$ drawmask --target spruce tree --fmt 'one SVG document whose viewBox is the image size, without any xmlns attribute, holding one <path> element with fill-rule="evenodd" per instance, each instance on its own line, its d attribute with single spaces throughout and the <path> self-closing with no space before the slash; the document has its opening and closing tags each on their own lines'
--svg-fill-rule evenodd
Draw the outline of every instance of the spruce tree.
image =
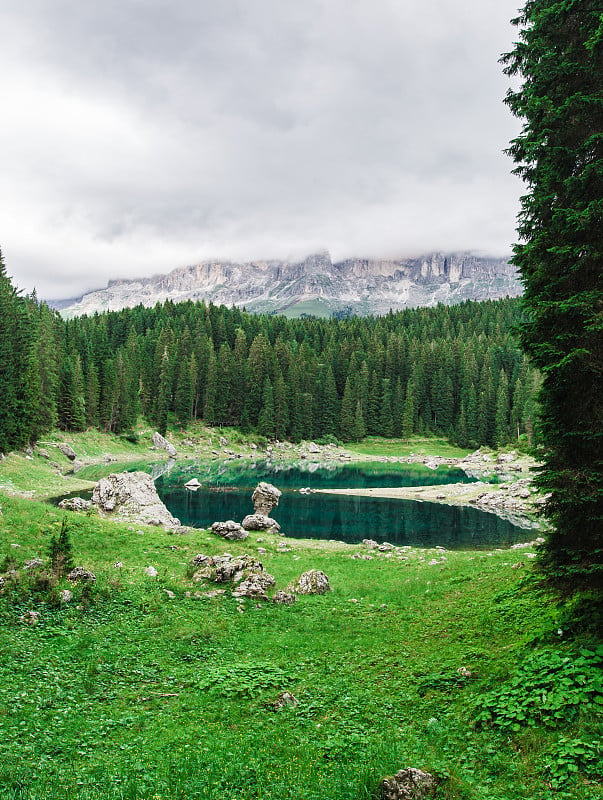
<svg viewBox="0 0 603 800">
<path fill-rule="evenodd" d="M 7 274 L 3 259 L 0 252 L 0 453 L 12 448 L 20 447 L 34 440 L 42 426 L 39 414 L 40 394 L 39 362 L 35 341 L 35 326 L 33 316 L 27 302 L 20 297 Z"/>
<path fill-rule="evenodd" d="M 274 395 L 271 380 L 267 377 L 264 383 L 262 406 L 259 414 L 258 427 L 258 432 L 262 435 L 270 439 L 275 438 L 275 414 Z"/>
<path fill-rule="evenodd" d="M 346 382 L 341 405 L 341 411 L 339 425 L 339 431 L 341 439 L 345 442 L 355 440 L 355 399 L 351 380 L 348 376 Z"/>
<path fill-rule="evenodd" d="M 544 377 L 540 397 L 540 420 L 544 465 L 537 482 L 549 494 L 544 510 L 553 527 L 547 538 L 539 564 L 550 581 L 569 595 L 583 588 L 600 588 L 603 583 L 603 282 L 603 24 L 601 0 L 528 0 L 515 23 L 519 28 L 519 40 L 512 52 L 503 57 L 507 74 L 523 79 L 519 88 L 508 92 L 506 101 L 514 115 L 523 120 L 523 130 L 508 149 L 517 166 L 515 170 L 528 185 L 517 227 L 521 243 L 515 247 L 514 263 L 519 267 L 525 289 L 523 305 L 526 318 L 521 327 L 522 345 Z"/>
<path fill-rule="evenodd" d="M 406 394 L 403 407 L 402 416 L 402 437 L 405 438 L 408 445 L 409 438 L 413 435 L 414 431 L 415 406 L 414 403 L 414 385 L 409 381 L 407 385 Z"/>
</svg>

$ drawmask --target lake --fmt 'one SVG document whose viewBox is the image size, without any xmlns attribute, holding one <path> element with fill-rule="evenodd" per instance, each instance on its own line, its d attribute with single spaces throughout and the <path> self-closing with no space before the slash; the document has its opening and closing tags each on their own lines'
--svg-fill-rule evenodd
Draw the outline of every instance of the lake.
<svg viewBox="0 0 603 800">
<path fill-rule="evenodd" d="M 214 521 L 233 519 L 239 522 L 253 510 L 251 495 L 257 483 L 263 480 L 273 484 L 283 492 L 279 505 L 272 513 L 287 537 L 333 539 L 354 543 L 366 538 L 390 542 L 399 546 L 408 545 L 430 547 L 438 545 L 451 549 L 483 549 L 506 546 L 530 539 L 530 532 L 492 514 L 472 508 L 408 500 L 321 494 L 300 494 L 299 488 L 342 488 L 434 485 L 474 481 L 461 470 L 442 467 L 432 471 L 423 465 L 379 464 L 279 466 L 268 463 L 230 462 L 218 464 L 176 462 L 171 469 L 156 477 L 156 489 L 168 509 L 186 525 L 208 528 Z M 195 492 L 184 488 L 184 483 L 196 476 L 204 486 Z"/>
</svg>

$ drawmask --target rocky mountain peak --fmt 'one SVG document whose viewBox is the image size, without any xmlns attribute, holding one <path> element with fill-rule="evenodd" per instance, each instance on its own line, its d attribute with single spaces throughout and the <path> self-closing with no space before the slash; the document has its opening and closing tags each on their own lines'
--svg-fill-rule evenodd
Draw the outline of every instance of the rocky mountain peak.
<svg viewBox="0 0 603 800">
<path fill-rule="evenodd" d="M 522 293 L 515 269 L 506 259 L 480 256 L 470 253 L 430 253 L 416 258 L 394 259 L 350 258 L 334 263 L 326 250 L 309 255 L 300 261 L 280 260 L 244 262 L 212 261 L 175 269 L 169 273 L 136 280 L 118 279 L 110 281 L 106 289 L 88 293 L 74 302 L 56 304 L 66 316 L 132 307 L 141 303 L 147 307 L 169 299 L 174 301 L 197 300 L 243 307 L 252 312 L 284 313 L 290 316 L 305 314 L 327 316 L 333 313 L 379 314 L 398 308 L 458 302 L 467 299 L 490 299 Z"/>
</svg>

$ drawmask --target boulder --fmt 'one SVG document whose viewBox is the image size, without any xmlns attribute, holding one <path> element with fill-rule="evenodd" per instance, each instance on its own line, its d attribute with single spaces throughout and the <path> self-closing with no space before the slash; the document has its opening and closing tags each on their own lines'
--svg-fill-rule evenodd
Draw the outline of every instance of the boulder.
<svg viewBox="0 0 603 800">
<path fill-rule="evenodd" d="M 194 478 L 185 483 L 185 487 L 189 489 L 197 489 L 202 485 L 198 479 Z"/>
<path fill-rule="evenodd" d="M 165 450 L 170 458 L 175 458 L 177 454 L 175 447 L 162 436 L 159 432 L 155 432 L 152 437 L 152 443 L 156 449 L 161 449 Z"/>
<path fill-rule="evenodd" d="M 362 539 L 362 544 L 372 550 L 377 548 L 378 546 L 378 542 L 374 540 L 370 539 Z"/>
<path fill-rule="evenodd" d="M 96 581 L 96 577 L 93 572 L 82 567 L 78 566 L 73 569 L 67 576 L 68 580 L 72 582 L 77 582 L 92 583 Z"/>
<path fill-rule="evenodd" d="M 193 559 L 191 563 L 192 567 L 201 566 L 193 573 L 192 580 L 198 582 L 207 580 L 219 583 L 225 583 L 232 582 L 238 584 L 233 596 L 266 599 L 265 590 L 275 584 L 275 578 L 264 570 L 262 563 L 247 554 L 234 558 L 231 554 L 226 553 L 221 556 L 208 557 L 200 554 Z"/>
<path fill-rule="evenodd" d="M 47 450 L 40 448 L 38 451 L 38 455 L 42 458 L 49 460 L 50 456 Z"/>
<path fill-rule="evenodd" d="M 230 541 L 247 539 L 248 534 L 247 530 L 238 523 L 232 520 L 228 520 L 224 522 L 214 522 L 211 527 L 211 532 Z"/>
<path fill-rule="evenodd" d="M 79 511 L 89 511 L 92 505 L 92 501 L 79 497 L 74 497 L 72 498 L 67 498 L 61 501 L 58 505 L 59 508 L 64 510 Z"/>
<path fill-rule="evenodd" d="M 251 515 L 247 515 L 243 520 L 241 524 L 243 528 L 247 531 L 251 530 L 256 531 L 267 531 L 275 533 L 280 532 L 280 526 L 278 522 L 272 518 L 263 514 L 256 513 Z"/>
<path fill-rule="evenodd" d="M 157 569 L 155 567 L 151 566 L 147 566 L 144 570 L 144 572 L 147 576 L 152 577 L 157 577 L 158 573 Z"/>
<path fill-rule="evenodd" d="M 276 604 L 289 605 L 293 604 L 297 599 L 295 594 L 289 593 L 282 590 L 278 590 L 271 598 L 271 602 Z"/>
<path fill-rule="evenodd" d="M 254 491 L 252 497 L 252 501 L 254 505 L 255 514 L 263 515 L 268 517 L 272 508 L 277 506 L 282 493 L 274 486 L 265 482 L 260 482 Z"/>
<path fill-rule="evenodd" d="M 59 596 L 60 602 L 65 603 L 69 603 L 72 599 L 73 595 L 71 591 L 67 589 L 64 589 L 59 592 Z"/>
<path fill-rule="evenodd" d="M 310 442 L 307 447 L 308 451 L 309 452 L 315 454 L 319 453 L 321 452 L 321 448 L 315 443 L 314 442 Z"/>
<path fill-rule="evenodd" d="M 434 776 L 421 770 L 414 768 L 407 768 L 399 771 L 396 775 L 384 779 L 381 784 L 381 791 L 380 796 L 381 800 L 426 800 L 427 798 L 434 797 L 437 785 L 436 780 Z"/>
<path fill-rule="evenodd" d="M 323 572 L 319 570 L 311 570 L 302 574 L 293 588 L 295 594 L 324 594 L 331 589 L 327 575 Z"/>
<path fill-rule="evenodd" d="M 58 448 L 69 460 L 74 461 L 76 458 L 76 453 L 70 445 L 66 443 L 59 443 L 57 446 Z"/>
<path fill-rule="evenodd" d="M 93 490 L 92 503 L 97 506 L 100 512 L 107 515 L 114 514 L 120 518 L 133 519 L 141 523 L 153 525 L 162 525 L 172 529 L 180 527 L 180 521 L 172 515 L 161 501 L 156 491 L 154 483 L 150 475 L 140 472 L 112 474 L 100 480 Z"/>
</svg>

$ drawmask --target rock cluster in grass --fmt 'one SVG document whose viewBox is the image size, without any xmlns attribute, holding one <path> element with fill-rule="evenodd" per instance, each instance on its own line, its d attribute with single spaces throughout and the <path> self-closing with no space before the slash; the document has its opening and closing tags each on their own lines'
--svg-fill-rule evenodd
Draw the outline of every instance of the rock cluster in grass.
<svg viewBox="0 0 603 800">
<path fill-rule="evenodd" d="M 233 597 L 266 600 L 270 600 L 276 604 L 289 605 L 295 602 L 297 594 L 323 594 L 330 590 L 329 579 L 321 570 L 311 570 L 302 574 L 296 583 L 285 590 L 278 590 L 271 599 L 265 591 L 275 585 L 275 577 L 265 570 L 261 562 L 247 554 L 235 557 L 229 553 L 213 556 L 199 553 L 189 563 L 188 573 L 195 583 L 207 581 L 218 583 L 230 583 L 234 585 L 232 592 Z"/>
<path fill-rule="evenodd" d="M 425 800 L 435 796 L 437 785 L 435 777 L 429 773 L 412 767 L 400 770 L 397 774 L 384 779 L 381 784 L 380 795 L 381 800 Z"/>
<path fill-rule="evenodd" d="M 131 519 L 144 524 L 163 526 L 169 529 L 180 528 L 180 521 L 172 515 L 161 501 L 158 495 L 152 477 L 142 472 L 125 472 L 111 474 L 97 483 L 93 491 L 92 500 L 93 505 L 97 506 L 101 514 L 114 515 L 120 518 Z"/>
<path fill-rule="evenodd" d="M 261 562 L 247 554 L 235 557 L 228 553 L 218 556 L 208 556 L 204 554 L 199 554 L 192 559 L 191 567 L 194 571 L 192 577 L 193 582 L 209 581 L 219 583 L 232 583 L 236 585 L 233 591 L 233 596 L 267 600 L 266 590 L 275 584 L 274 576 L 266 572 Z"/>
</svg>

